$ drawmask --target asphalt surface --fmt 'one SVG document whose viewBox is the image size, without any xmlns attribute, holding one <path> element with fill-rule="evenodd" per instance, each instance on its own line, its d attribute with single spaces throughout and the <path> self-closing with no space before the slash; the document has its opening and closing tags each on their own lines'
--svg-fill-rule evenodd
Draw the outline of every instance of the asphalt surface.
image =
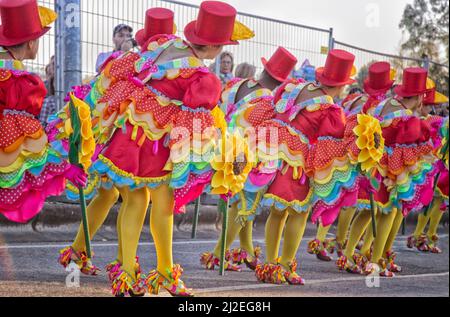
<svg viewBox="0 0 450 317">
<path fill-rule="evenodd" d="M 442 254 L 428 254 L 409 249 L 405 246 L 406 236 L 399 236 L 394 247 L 398 254 L 398 263 L 404 270 L 394 278 L 374 280 L 361 276 L 338 271 L 333 262 L 321 262 L 312 255 L 306 254 L 306 244 L 315 235 L 315 227 L 311 223 L 308 227 L 297 256 L 299 263 L 299 270 L 306 281 L 305 286 L 281 286 L 262 284 L 257 281 L 253 272 L 245 268 L 240 272 L 226 272 L 222 278 L 217 271 L 206 271 L 199 265 L 200 253 L 212 250 L 219 234 L 213 227 L 200 227 L 196 240 L 190 239 L 190 226 L 185 226 L 174 232 L 174 262 L 182 264 L 184 271 L 183 279 L 189 287 L 194 289 L 197 296 L 220 296 L 224 297 L 269 296 L 309 297 L 328 296 L 346 297 L 403 296 L 449 296 L 449 249 L 448 228 L 440 227 Z M 96 277 L 80 276 L 79 286 L 71 287 L 75 279 L 57 263 L 58 250 L 68 245 L 75 235 L 76 225 L 53 228 L 38 228 L 39 232 L 34 232 L 28 227 L 0 227 L 0 296 L 101 296 L 110 296 L 109 284 L 104 270 Z M 94 263 L 102 268 L 116 256 L 117 244 L 114 228 L 107 227 L 102 229 L 92 242 L 95 255 Z M 148 271 L 156 266 L 155 251 L 148 229 L 144 228 L 138 252 L 143 270 Z M 254 236 L 257 245 L 264 246 L 263 225 L 258 223 Z M 407 227 L 407 233 L 411 233 L 414 227 Z M 159 296 L 169 296 L 164 290 Z"/>
</svg>

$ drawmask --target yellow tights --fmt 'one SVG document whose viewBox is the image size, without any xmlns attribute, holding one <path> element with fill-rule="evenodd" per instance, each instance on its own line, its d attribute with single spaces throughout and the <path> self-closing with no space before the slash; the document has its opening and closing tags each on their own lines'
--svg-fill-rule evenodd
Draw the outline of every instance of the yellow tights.
<svg viewBox="0 0 450 317">
<path fill-rule="evenodd" d="M 430 210 L 426 216 L 424 213 L 420 213 L 418 217 L 418 222 L 414 234 L 414 236 L 417 240 L 424 231 L 429 220 L 430 222 L 429 229 L 427 235 L 430 238 L 437 233 L 438 226 L 443 214 L 440 210 L 440 207 L 442 203 L 442 199 L 438 198 L 434 200 L 433 205 Z"/>
<path fill-rule="evenodd" d="M 348 233 L 351 222 L 354 217 L 356 212 L 356 208 L 346 208 L 342 210 L 341 211 L 339 215 L 338 222 L 338 224 L 336 234 L 336 241 L 341 244 L 343 245 L 347 238 Z"/>
<path fill-rule="evenodd" d="M 162 185 L 151 192 L 152 198 L 152 205 L 150 217 L 150 227 L 152 236 L 155 244 L 157 259 L 157 268 L 158 272 L 168 278 L 173 266 L 173 253 L 172 249 L 173 235 L 173 227 L 174 217 L 173 213 L 174 203 L 174 194 L 172 189 L 167 185 Z"/>
<path fill-rule="evenodd" d="M 398 210 L 395 217 L 394 221 L 392 225 L 392 228 L 387 239 L 384 249 L 383 253 L 383 257 L 386 253 L 386 252 L 391 251 L 396 238 L 398 234 L 400 228 L 402 224 L 404 218 L 402 212 Z"/>
<path fill-rule="evenodd" d="M 108 215 L 110 210 L 117 201 L 119 196 L 119 192 L 116 188 L 108 189 L 99 188 L 98 193 L 88 206 L 87 209 L 87 215 L 89 230 L 89 234 L 91 239 L 93 238 L 106 219 L 107 215 Z M 82 224 L 81 223 L 79 229 L 71 248 L 77 251 L 86 251 L 84 232 Z M 119 219 L 125 205 L 126 204 L 122 203 L 118 218 Z M 121 254 L 120 243 L 119 244 L 119 248 L 118 255 Z M 118 238 L 120 242 L 120 234 L 118 230 Z M 121 198 L 125 201 L 126 197 Z"/>
<path fill-rule="evenodd" d="M 397 208 L 393 208 L 389 214 L 381 214 L 378 222 L 377 223 L 377 235 L 374 240 L 373 247 L 373 251 L 372 255 L 371 262 L 376 263 L 382 258 L 384 254 L 383 254 L 385 247 L 390 235 L 393 228 L 394 223 L 397 217 L 397 213 L 402 211 L 398 211 Z"/>
<path fill-rule="evenodd" d="M 321 224 L 319 224 L 316 236 L 316 240 L 319 240 L 320 242 L 324 242 L 329 231 L 331 227 L 331 225 L 325 227 Z"/>
<path fill-rule="evenodd" d="M 127 187 L 119 189 L 121 196 L 123 197 L 127 197 L 126 202 L 124 205 L 123 214 L 120 218 L 118 229 L 120 231 L 122 250 L 122 269 L 134 278 L 136 278 L 135 271 L 135 259 L 137 252 L 138 245 L 150 199 L 150 194 L 148 188 L 143 188 L 132 191 Z"/>
<path fill-rule="evenodd" d="M 433 206 L 432 210 L 429 212 L 430 216 L 430 221 L 429 228 L 427 234 L 428 238 L 431 239 L 435 234 L 436 236 L 437 232 L 438 226 L 443 216 L 443 212 L 440 209 L 441 203 L 442 205 L 442 200 L 440 199 L 436 199 Z"/>
<path fill-rule="evenodd" d="M 245 250 L 251 255 L 254 256 L 254 250 L 252 237 L 253 227 L 253 221 L 249 221 L 242 227 L 240 223 L 236 221 L 238 214 L 238 201 L 236 203 L 230 206 L 229 210 L 227 226 L 226 241 L 226 250 L 229 250 L 232 244 L 235 240 L 238 235 L 240 240 L 240 247 Z M 222 244 L 222 240 L 221 235 L 214 249 L 213 253 L 216 257 L 220 257 L 221 248 Z"/>
<path fill-rule="evenodd" d="M 353 257 L 356 247 L 362 236 L 366 230 L 370 223 L 371 219 L 371 215 L 370 211 L 366 210 L 362 210 L 355 218 L 352 224 L 350 229 L 348 241 L 346 247 L 344 251 L 344 255 L 349 259 Z"/>
<path fill-rule="evenodd" d="M 279 255 L 279 250 L 283 229 L 284 227 L 284 239 L 282 253 L 280 262 L 284 267 L 288 268 L 291 261 L 294 260 L 303 236 L 306 226 L 309 212 L 298 213 L 289 208 L 286 210 L 280 212 L 274 208 L 272 208 L 266 224 L 265 232 L 266 246 L 266 260 L 270 263 L 276 263 Z"/>
</svg>

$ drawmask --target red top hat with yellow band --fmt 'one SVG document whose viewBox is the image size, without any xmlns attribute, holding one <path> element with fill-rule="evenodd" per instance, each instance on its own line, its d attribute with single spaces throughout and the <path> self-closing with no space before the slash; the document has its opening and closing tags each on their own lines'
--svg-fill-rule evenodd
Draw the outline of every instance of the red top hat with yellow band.
<svg viewBox="0 0 450 317">
<path fill-rule="evenodd" d="M 236 21 L 236 17 L 237 13 L 236 9 L 228 4 L 218 1 L 204 1 L 201 5 L 197 20 L 191 22 L 185 27 L 184 32 L 186 39 L 190 42 L 197 45 L 237 45 L 239 40 L 248 39 L 254 37 L 254 33 L 240 22 Z"/>
<path fill-rule="evenodd" d="M 56 20 L 57 14 L 53 11 L 44 7 L 38 6 L 36 0 L 0 0 L 0 14 L 1 18 L 0 33 L 0 46 L 13 46 L 24 43 L 28 41 L 38 39 L 50 30 L 48 26 Z"/>
<path fill-rule="evenodd" d="M 428 73 L 426 69 L 418 67 L 411 67 L 404 69 L 403 78 L 402 84 L 394 88 L 394 92 L 401 97 L 412 97 L 422 95 L 428 91 L 426 86 Z"/>
<path fill-rule="evenodd" d="M 288 77 L 294 68 L 298 61 L 297 58 L 286 49 L 280 46 L 272 56 L 268 62 L 264 57 L 261 59 L 265 69 L 273 78 L 280 82 L 284 82 Z"/>
<path fill-rule="evenodd" d="M 395 81 L 392 79 L 394 73 L 391 69 L 390 63 L 386 62 L 377 62 L 372 64 L 369 68 L 369 73 L 368 77 L 364 82 L 364 89 L 366 93 L 370 95 L 374 95 L 382 93 L 385 93 L 391 88 Z"/>
<path fill-rule="evenodd" d="M 318 68 L 316 71 L 316 76 L 318 81 L 323 84 L 329 86 L 333 87 L 342 86 L 348 85 L 353 83 L 357 80 L 350 78 L 355 75 L 356 71 L 354 66 L 355 56 L 352 54 L 344 50 L 334 49 L 329 52 L 326 62 L 325 67 Z"/>
<path fill-rule="evenodd" d="M 444 104 L 449 102 L 449 100 L 446 96 L 442 94 L 437 91 L 436 86 L 433 80 L 429 78 L 428 77 L 426 86 L 427 90 L 424 97 L 423 104 L 428 106 Z"/>
<path fill-rule="evenodd" d="M 144 46 L 147 41 L 152 37 L 156 35 L 163 34 L 174 34 L 176 31 L 176 27 L 174 23 L 174 12 L 168 9 L 162 8 L 151 8 L 146 11 L 145 27 L 137 32 L 135 37 L 137 42 L 140 47 Z"/>
</svg>

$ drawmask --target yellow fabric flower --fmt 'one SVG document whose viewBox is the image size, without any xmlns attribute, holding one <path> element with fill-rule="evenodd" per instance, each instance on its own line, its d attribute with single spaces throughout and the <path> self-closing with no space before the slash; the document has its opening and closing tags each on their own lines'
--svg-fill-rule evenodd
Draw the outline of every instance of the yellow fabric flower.
<svg viewBox="0 0 450 317">
<path fill-rule="evenodd" d="M 77 98 L 71 93 L 70 97 L 73 104 L 77 111 L 80 120 L 80 124 L 81 144 L 79 151 L 79 162 L 83 167 L 87 171 L 91 165 L 91 159 L 95 152 L 96 143 L 93 136 L 92 127 L 91 114 L 90 107 L 83 101 Z"/>
<path fill-rule="evenodd" d="M 358 136 L 356 142 L 357 147 L 361 150 L 358 157 L 358 162 L 361 163 L 361 167 L 362 171 L 368 171 L 373 168 L 381 159 L 383 155 L 385 142 L 382 133 L 380 122 L 374 117 L 367 115 L 359 114 L 357 117 L 358 125 L 352 131 Z"/>
<path fill-rule="evenodd" d="M 233 134 L 227 134 L 222 140 L 219 153 L 217 153 L 211 163 L 212 168 L 216 171 L 211 182 L 212 190 L 212 194 L 225 195 L 234 195 L 240 192 L 243 188 L 248 175 L 252 168 L 252 164 L 249 159 L 249 149 L 248 144 L 242 136 L 237 133 Z"/>
</svg>

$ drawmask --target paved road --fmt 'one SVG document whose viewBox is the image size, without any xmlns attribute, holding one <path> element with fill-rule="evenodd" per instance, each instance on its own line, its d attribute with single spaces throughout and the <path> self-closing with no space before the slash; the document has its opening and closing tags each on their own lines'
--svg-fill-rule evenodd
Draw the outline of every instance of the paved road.
<svg viewBox="0 0 450 317">
<path fill-rule="evenodd" d="M 394 279 L 380 279 L 378 287 L 367 288 L 365 277 L 339 272 L 332 263 L 320 262 L 313 256 L 306 253 L 306 244 L 313 236 L 315 229 L 311 224 L 308 228 L 299 252 L 300 269 L 306 281 L 306 286 L 276 286 L 257 283 L 254 273 L 245 268 L 241 273 L 227 272 L 224 277 L 220 277 L 217 271 L 206 271 L 199 266 L 199 254 L 213 248 L 218 232 L 205 228 L 200 228 L 197 240 L 191 240 L 189 229 L 175 232 L 174 251 L 175 261 L 182 264 L 185 270 L 184 281 L 196 291 L 197 296 L 369 296 L 449 296 L 449 266 L 448 229 L 441 229 L 443 254 L 439 255 L 421 253 L 406 248 L 404 235 L 399 237 L 395 247 L 398 252 L 398 262 L 405 270 Z M 110 296 L 105 272 L 96 277 L 81 276 L 80 287 L 68 288 L 65 282 L 68 274 L 56 262 L 58 250 L 67 245 L 74 235 L 75 226 L 60 228 L 46 228 L 37 233 L 25 228 L 0 228 L 0 296 Z M 101 267 L 105 266 L 111 259 L 115 258 L 116 246 L 114 228 L 104 228 L 94 240 L 95 263 Z M 147 271 L 155 267 L 155 250 L 147 229 L 142 233 L 142 240 L 139 250 L 142 266 Z M 263 246 L 263 227 L 258 225 L 255 232 L 256 242 Z M 159 296 L 169 296 L 166 292 Z M 413 228 L 407 228 L 410 233 Z"/>
</svg>

